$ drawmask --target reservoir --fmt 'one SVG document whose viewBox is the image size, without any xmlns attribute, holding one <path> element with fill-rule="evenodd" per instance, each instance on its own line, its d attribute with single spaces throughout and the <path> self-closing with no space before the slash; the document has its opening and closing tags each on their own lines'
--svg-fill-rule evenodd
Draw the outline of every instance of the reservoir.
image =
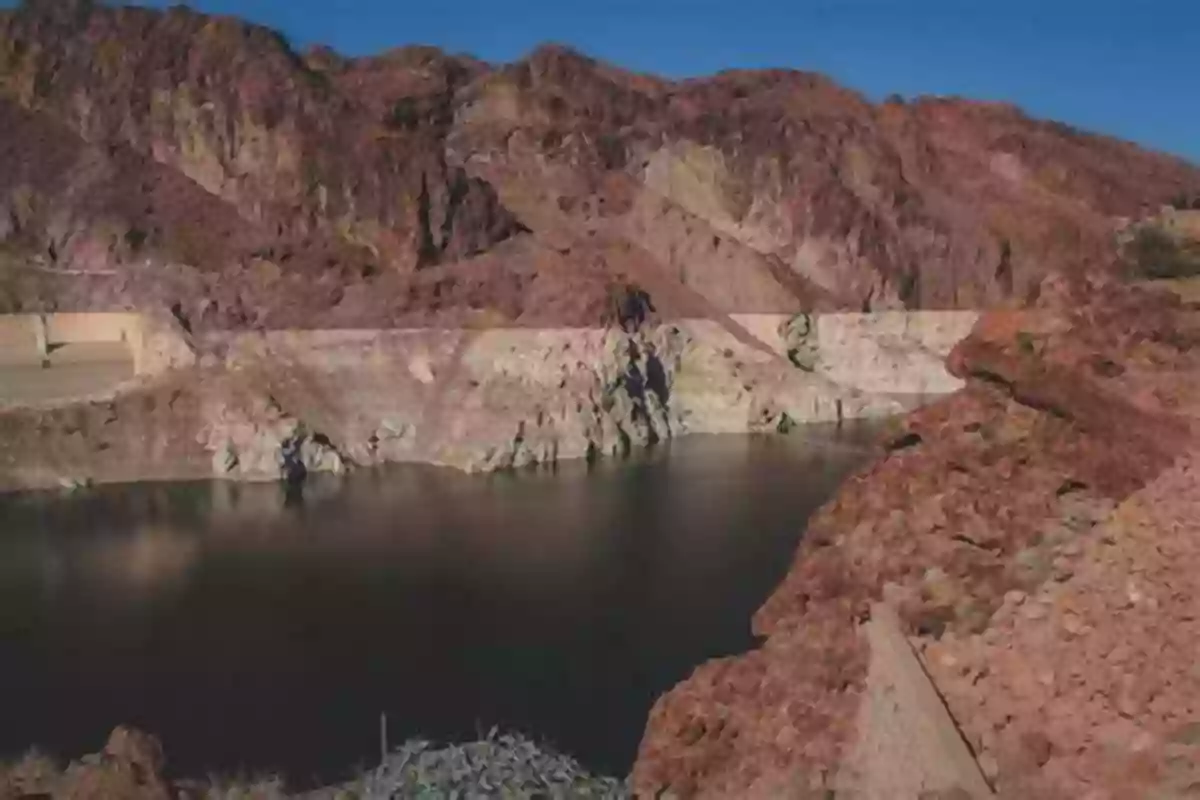
<svg viewBox="0 0 1200 800">
<path fill-rule="evenodd" d="M 553 745 L 597 772 L 623 776 L 632 765 L 647 714 L 656 698 L 707 659 L 752 648 L 750 617 L 786 573 L 807 519 L 867 457 L 871 427 L 801 427 L 788 436 L 687 437 L 622 460 L 568 463 L 553 471 L 471 476 L 430 467 L 398 466 L 309 481 L 300 495 L 275 484 L 194 483 L 103 486 L 71 494 L 0 495 L 0 759 L 19 755 L 32 746 L 66 758 L 97 751 L 115 724 L 130 724 L 161 737 L 174 775 L 283 773 L 294 786 L 336 781 L 379 758 L 379 715 L 386 712 L 392 743 L 415 736 L 441 742 L 474 739 L 495 726 Z"/>
</svg>

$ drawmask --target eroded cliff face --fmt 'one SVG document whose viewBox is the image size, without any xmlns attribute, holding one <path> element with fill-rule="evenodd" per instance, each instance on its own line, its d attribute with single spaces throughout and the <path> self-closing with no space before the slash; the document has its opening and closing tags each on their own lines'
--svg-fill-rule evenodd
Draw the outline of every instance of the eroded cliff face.
<svg viewBox="0 0 1200 800">
<path fill-rule="evenodd" d="M 1137 216 L 1179 194 L 1200 192 L 1200 171 L 1179 161 L 1026 117 L 1013 108 L 954 100 L 893 101 L 877 106 L 817 75 L 785 71 L 729 72 L 705 79 L 670 81 L 623 71 L 560 47 L 542 47 L 523 60 L 501 68 L 427 48 L 403 48 L 370 58 L 348 59 L 322 48 L 298 55 L 272 30 L 193 12 L 32 0 L 0 17 L 0 301 L 5 309 L 173 307 L 196 328 L 459 325 L 472 316 L 490 325 L 587 326 L 612 321 L 627 286 L 647 294 L 660 317 L 901 307 L 963 307 L 1023 302 L 1049 268 L 1104 270 L 1113 261 L 1116 219 Z"/>
<path fill-rule="evenodd" d="M 547 47 L 471 86 L 451 144 L 465 162 L 495 184 L 507 203 L 542 224 L 623 236 L 713 303 L 756 312 L 786 311 L 789 302 L 834 304 L 845 308 L 913 306 L 976 307 L 1025 298 L 1050 267 L 1102 267 L 1112 254 L 1113 217 L 1139 214 L 1143 205 L 1177 181 L 1194 182 L 1196 172 L 1171 159 L 1139 154 L 1128 145 L 1089 137 L 1059 125 L 1030 121 L 1013 108 L 946 100 L 873 105 L 819 76 L 785 71 L 732 72 L 705 79 L 671 83 L 621 72 L 561 48 Z M 1131 164 L 1143 182 L 1124 184 L 1123 170 Z"/>
<path fill-rule="evenodd" d="M 1198 330 L 1196 312 L 1169 295 L 1113 285 L 1047 282 L 1036 310 L 986 315 L 950 358 L 954 371 L 968 381 L 967 389 L 912 414 L 891 435 L 877 462 L 850 480 L 811 522 L 791 571 L 754 619 L 754 631 L 766 639 L 760 650 L 703 665 L 654 707 L 634 772 L 635 786 L 648 797 L 666 789 L 681 797 L 807 797 L 837 787 L 847 758 L 876 732 L 866 727 L 871 650 L 858 627 L 881 599 L 893 607 L 992 787 L 1004 798 L 1123 797 L 1179 790 L 1200 763 L 1186 725 L 1196 723 L 1197 690 L 1181 648 L 1196 606 L 1181 577 L 1195 566 L 1188 515 L 1192 454 L 1200 411 L 1196 390 Z M 1105 658 L 1118 641 L 1123 657 Z M 1154 653 L 1155 665 L 1132 655 Z"/>
</svg>

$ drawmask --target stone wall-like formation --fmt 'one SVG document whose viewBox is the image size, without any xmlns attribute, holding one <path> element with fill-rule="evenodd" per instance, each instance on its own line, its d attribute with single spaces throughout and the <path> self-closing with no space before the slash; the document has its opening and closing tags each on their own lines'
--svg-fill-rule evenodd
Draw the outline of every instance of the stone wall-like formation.
<svg viewBox="0 0 1200 800">
<path fill-rule="evenodd" d="M 190 334 L 168 315 L 108 314 L 47 315 L 51 342 L 126 344 L 137 380 L 108 392 L 152 392 L 165 375 L 180 383 L 204 381 L 195 415 L 178 423 L 204 448 L 212 475 L 237 479 L 272 479 L 281 476 L 282 448 L 296 449 L 306 469 L 320 470 L 398 462 L 432 463 L 472 471 L 551 464 L 563 459 L 613 455 L 689 433 L 787 432 L 793 425 L 893 416 L 921 398 L 954 390 L 960 384 L 946 372 L 942 356 L 973 319 L 970 315 L 925 313 L 914 318 L 892 314 L 819 316 L 757 315 L 680 320 L 631 332 L 613 328 L 545 328 L 338 330 L 284 330 Z M 807 348 L 813 364 L 797 364 L 796 348 Z M 87 470 L 87 460 L 69 467 Z"/>
<path fill-rule="evenodd" d="M 945 360 L 954 346 L 969 334 L 979 316 L 976 311 L 882 311 L 862 314 L 844 313 L 781 315 L 754 314 L 731 315 L 732 319 L 776 352 L 787 355 L 837 384 L 871 393 L 930 396 L 950 393 L 962 387 L 963 382 L 950 374 L 945 367 Z"/>
<path fill-rule="evenodd" d="M 188 335 L 173 321 L 162 315 L 131 312 L 55 313 L 41 315 L 46 341 L 51 349 L 74 346 L 113 345 L 107 348 L 92 350 L 69 360 L 133 360 L 135 374 L 143 376 L 158 374 L 168 369 L 187 366 L 194 362 Z M 0 315 L 0 365 L 38 364 L 43 358 L 36 333 L 39 317 L 32 314 Z"/>
<path fill-rule="evenodd" d="M 39 363 L 40 359 L 38 345 L 31 319 L 25 315 L 0 315 L 0 367 Z"/>
<path fill-rule="evenodd" d="M 136 313 L 107 312 L 105 313 L 53 313 L 44 315 L 48 341 L 51 345 L 79 343 L 128 343 L 132 352 L 140 331 L 141 315 Z M 35 319 L 34 315 L 25 315 L 32 325 Z"/>
<path fill-rule="evenodd" d="M 259 369 L 274 396 L 301 418 L 319 420 L 322 428 L 354 462 L 421 461 L 479 470 L 614 453 L 687 433 L 739 433 L 788 429 L 791 424 L 880 417 L 901 411 L 896 395 L 929 396 L 952 391 L 962 384 L 945 370 L 944 355 L 968 331 L 974 315 L 928 313 L 911 322 L 903 314 L 831 315 L 815 318 L 817 369 L 798 368 L 788 357 L 783 331 L 793 316 L 749 314 L 731 319 L 752 334 L 748 342 L 715 319 L 690 319 L 629 333 L 607 328 L 293 331 L 205 334 L 197 346 L 230 369 Z"/>
</svg>

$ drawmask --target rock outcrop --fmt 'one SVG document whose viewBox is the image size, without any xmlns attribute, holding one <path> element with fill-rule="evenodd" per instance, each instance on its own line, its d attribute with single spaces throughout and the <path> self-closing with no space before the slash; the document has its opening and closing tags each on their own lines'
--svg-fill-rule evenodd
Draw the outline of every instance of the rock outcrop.
<svg viewBox="0 0 1200 800">
<path fill-rule="evenodd" d="M 914 307 L 967 308 L 1026 301 L 1048 269 L 1111 269 L 1117 228 L 1177 196 L 1200 193 L 1200 171 L 1178 160 L 1025 116 L 1013 107 L 938 98 L 876 105 L 818 75 L 780 70 L 727 72 L 679 82 L 630 73 L 558 46 L 543 46 L 515 64 L 496 66 L 418 46 L 353 60 L 321 48 L 298 54 L 273 30 L 176 7 L 168 10 L 32 0 L 0 17 L 0 310 L 171 308 L 194 329 L 460 325 L 591 326 L 615 322 L 631 292 L 659 317 Z"/>
<path fill-rule="evenodd" d="M 682 797 L 797 796 L 833 788 L 841 764 L 871 732 L 858 728 L 872 650 L 857 630 L 877 601 L 894 607 L 992 787 L 1004 797 L 1139 797 L 1185 785 L 1196 756 L 1185 734 L 1197 698 L 1183 657 L 1192 604 L 1184 574 L 1193 571 L 1186 490 L 1200 409 L 1196 392 L 1198 319 L 1173 296 L 1099 282 L 1051 281 L 1043 288 L 1036 310 L 986 315 L 950 358 L 967 389 L 911 414 L 891 435 L 877 462 L 849 481 L 811 523 L 790 574 L 754 618 L 754 629 L 766 642 L 752 653 L 706 664 L 658 702 L 651 716 L 634 773 L 635 787 L 648 796 L 667 789 Z"/>
<path fill-rule="evenodd" d="M 1014 798 L 1119 797 L 1182 798 L 1194 793 L 1200 776 L 1200 683 L 1195 668 L 1196 619 L 1196 499 L 1200 494 L 1194 452 L 1126 499 L 1087 536 L 1058 544 L 1048 552 L 1053 576 L 1035 589 L 1009 592 L 983 635 L 961 632 L 924 643 L 926 663 L 1001 795 Z"/>
<path fill-rule="evenodd" d="M 201 412 L 206 424 L 199 433 L 202 445 L 212 453 L 212 473 L 215 477 L 248 480 L 276 480 L 301 481 L 311 472 L 342 473 L 346 467 L 340 455 L 323 434 L 309 431 L 302 421 L 284 411 L 273 396 L 237 390 L 208 396 Z M 238 389 L 246 389 L 243 383 Z"/>
</svg>

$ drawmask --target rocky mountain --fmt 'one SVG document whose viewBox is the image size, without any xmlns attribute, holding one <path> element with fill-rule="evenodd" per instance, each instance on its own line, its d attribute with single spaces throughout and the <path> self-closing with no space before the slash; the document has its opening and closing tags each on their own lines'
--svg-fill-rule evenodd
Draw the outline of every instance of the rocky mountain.
<svg viewBox="0 0 1200 800">
<path fill-rule="evenodd" d="M 650 311 L 669 316 L 839 308 L 966 307 L 1027 302 L 1048 270 L 1110 269 L 1116 262 L 1115 232 L 1123 220 L 1152 212 L 1172 197 L 1200 192 L 1200 170 L 1176 159 L 1025 116 L 1013 107 L 948 99 L 890 100 L 878 106 L 818 75 L 782 70 L 725 72 L 708 78 L 673 81 L 623 71 L 559 46 L 541 47 L 519 62 L 498 67 L 424 47 L 405 47 L 370 58 L 349 59 L 321 47 L 298 54 L 279 34 L 235 19 L 70 0 L 29 0 L 0 18 L 0 304 L 3 310 L 166 306 L 191 326 L 222 328 L 384 325 L 583 325 Z"/>
<path fill-rule="evenodd" d="M 666 315 L 737 311 L 782 312 L 813 308 L 966 307 L 1024 301 L 1049 269 L 1103 269 L 1115 262 L 1114 227 L 1179 195 L 1200 191 L 1200 170 L 1178 160 L 1023 115 L 1016 108 L 954 100 L 889 101 L 878 106 L 816 74 L 786 71 L 732 72 L 676 82 L 623 71 L 561 47 L 543 47 L 512 65 L 496 66 L 418 46 L 353 60 L 321 48 L 298 54 L 274 30 L 177 8 L 167 11 L 98 5 L 88 0 L 30 0 L 0 19 L 0 302 L 5 309 L 171 305 L 189 324 L 220 327 L 390 324 L 593 324 L 618 314 L 631 293 Z"/>
</svg>

